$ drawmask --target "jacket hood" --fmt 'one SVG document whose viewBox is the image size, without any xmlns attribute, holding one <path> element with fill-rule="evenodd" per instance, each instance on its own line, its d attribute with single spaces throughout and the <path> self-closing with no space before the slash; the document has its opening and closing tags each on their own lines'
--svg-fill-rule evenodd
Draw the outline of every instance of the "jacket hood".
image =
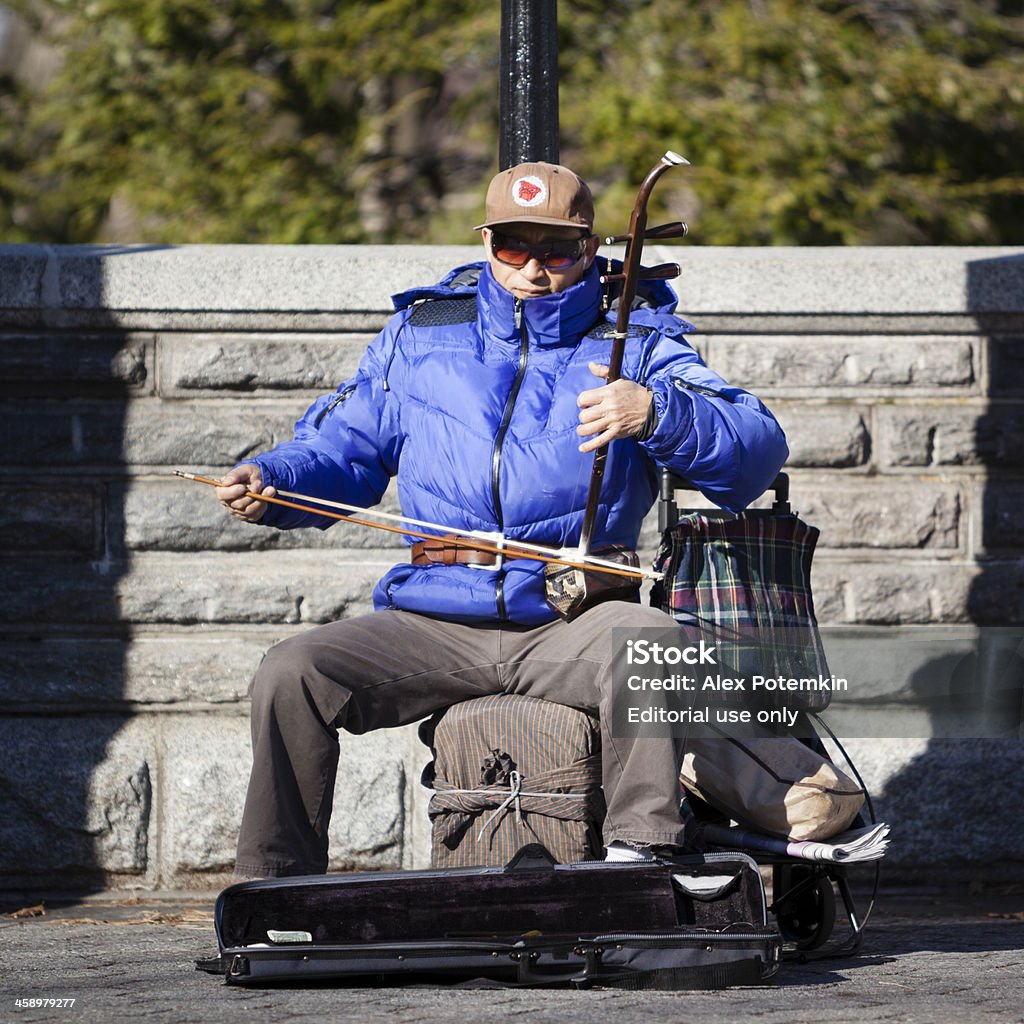
<svg viewBox="0 0 1024 1024">
<path fill-rule="evenodd" d="M 408 308 L 417 302 L 429 299 L 451 298 L 462 296 L 470 296 L 475 294 L 482 269 L 487 265 L 482 262 L 474 262 L 453 268 L 438 284 L 427 286 L 420 286 L 392 295 L 391 300 L 396 312 Z"/>
</svg>

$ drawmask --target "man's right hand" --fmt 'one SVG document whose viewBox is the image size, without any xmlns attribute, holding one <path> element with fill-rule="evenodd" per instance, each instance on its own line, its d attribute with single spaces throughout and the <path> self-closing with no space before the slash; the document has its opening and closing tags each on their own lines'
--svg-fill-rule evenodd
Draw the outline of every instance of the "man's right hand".
<svg viewBox="0 0 1024 1024">
<path fill-rule="evenodd" d="M 223 477 L 221 486 L 215 488 L 216 494 L 222 505 L 235 517 L 251 523 L 257 522 L 265 513 L 266 503 L 247 496 L 245 492 L 262 493 L 271 498 L 277 492 L 271 485 L 264 489 L 259 466 L 254 464 L 244 464 L 234 468 Z"/>
</svg>

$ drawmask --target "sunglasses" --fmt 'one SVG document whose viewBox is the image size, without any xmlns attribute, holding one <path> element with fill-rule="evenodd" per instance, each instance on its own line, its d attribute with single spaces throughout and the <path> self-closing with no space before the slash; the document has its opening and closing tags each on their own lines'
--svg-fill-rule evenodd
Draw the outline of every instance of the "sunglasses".
<svg viewBox="0 0 1024 1024">
<path fill-rule="evenodd" d="M 496 260 L 504 264 L 519 269 L 525 266 L 531 259 L 535 259 L 547 270 L 558 272 L 567 270 L 574 266 L 584 255 L 586 238 L 568 241 L 560 241 L 532 245 L 518 239 L 492 232 L 491 239 L 491 251 Z"/>
</svg>

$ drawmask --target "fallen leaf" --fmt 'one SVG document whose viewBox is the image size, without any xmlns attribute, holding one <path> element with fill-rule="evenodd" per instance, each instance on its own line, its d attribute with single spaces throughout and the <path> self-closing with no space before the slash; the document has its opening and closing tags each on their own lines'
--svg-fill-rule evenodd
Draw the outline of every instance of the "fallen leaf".
<svg viewBox="0 0 1024 1024">
<path fill-rule="evenodd" d="M 1 916 L 12 919 L 19 919 L 44 916 L 46 912 L 44 903 L 41 903 L 36 905 L 22 908 L 7 914 Z"/>
</svg>

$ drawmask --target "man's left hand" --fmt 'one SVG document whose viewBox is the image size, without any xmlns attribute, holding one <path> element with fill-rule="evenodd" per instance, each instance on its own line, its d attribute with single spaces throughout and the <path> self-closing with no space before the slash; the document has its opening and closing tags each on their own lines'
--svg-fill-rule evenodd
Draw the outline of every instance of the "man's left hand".
<svg viewBox="0 0 1024 1024">
<path fill-rule="evenodd" d="M 593 451 L 614 440 L 637 435 L 644 427 L 653 397 L 649 390 L 628 379 L 621 378 L 609 384 L 583 392 L 578 396 L 577 403 L 580 407 L 578 435 L 592 438 L 579 446 L 579 451 L 584 453 Z M 588 366 L 594 375 L 607 380 L 609 367 L 591 362 Z"/>
</svg>

